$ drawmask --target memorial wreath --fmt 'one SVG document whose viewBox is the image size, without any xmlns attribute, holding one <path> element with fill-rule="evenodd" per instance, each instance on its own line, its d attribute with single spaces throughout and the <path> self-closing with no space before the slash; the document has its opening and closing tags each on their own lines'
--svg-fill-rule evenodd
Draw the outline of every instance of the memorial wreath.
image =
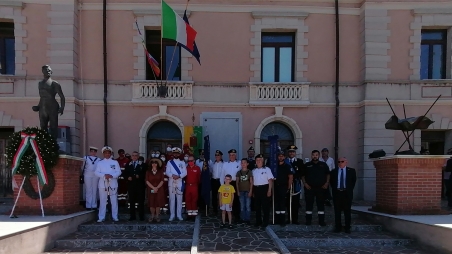
<svg viewBox="0 0 452 254">
<path fill-rule="evenodd" d="M 43 186 L 41 193 L 41 198 L 44 199 L 50 196 L 54 190 L 55 186 L 55 180 L 51 170 L 57 164 L 59 156 L 59 147 L 55 139 L 50 134 L 43 130 L 36 127 L 29 127 L 14 133 L 11 137 L 11 139 L 6 149 L 7 161 L 12 170 L 12 175 L 17 174 L 24 176 L 24 180 L 23 187 L 26 194 L 33 199 L 39 199 L 40 197 L 31 184 L 30 177 L 37 175 L 39 181 Z"/>
</svg>

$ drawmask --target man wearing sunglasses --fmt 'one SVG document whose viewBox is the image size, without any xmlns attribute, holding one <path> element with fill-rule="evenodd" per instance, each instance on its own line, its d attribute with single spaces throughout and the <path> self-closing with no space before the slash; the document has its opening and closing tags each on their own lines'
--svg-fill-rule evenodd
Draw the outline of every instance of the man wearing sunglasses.
<svg viewBox="0 0 452 254">
<path fill-rule="evenodd" d="M 345 223 L 344 232 L 350 234 L 351 216 L 351 208 L 353 197 L 353 190 L 355 186 L 356 182 L 356 172 L 354 168 L 347 167 L 348 162 L 346 158 L 343 157 L 338 160 L 338 167 L 331 172 L 331 182 L 330 180 L 333 195 L 333 199 L 335 215 L 335 232 L 339 233 L 342 229 L 341 216 L 342 210 L 344 213 Z"/>
</svg>

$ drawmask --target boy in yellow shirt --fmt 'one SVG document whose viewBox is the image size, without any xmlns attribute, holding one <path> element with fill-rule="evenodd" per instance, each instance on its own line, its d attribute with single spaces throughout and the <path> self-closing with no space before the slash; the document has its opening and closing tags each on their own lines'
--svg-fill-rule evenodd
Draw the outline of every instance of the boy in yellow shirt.
<svg viewBox="0 0 452 254">
<path fill-rule="evenodd" d="M 218 191 L 218 195 L 220 208 L 222 211 L 222 223 L 221 228 L 225 228 L 226 226 L 225 221 L 226 213 L 227 211 L 229 223 L 229 228 L 233 228 L 232 223 L 232 214 L 231 214 L 234 198 L 235 189 L 234 188 L 230 183 L 232 179 L 231 175 L 227 174 L 225 177 L 225 184 L 221 185 Z"/>
</svg>

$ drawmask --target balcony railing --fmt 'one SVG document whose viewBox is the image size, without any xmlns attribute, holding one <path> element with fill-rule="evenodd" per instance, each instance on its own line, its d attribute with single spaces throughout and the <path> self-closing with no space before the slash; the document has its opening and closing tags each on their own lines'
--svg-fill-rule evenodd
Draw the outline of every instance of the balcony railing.
<svg viewBox="0 0 452 254">
<path fill-rule="evenodd" d="M 249 83 L 250 91 L 250 99 L 249 103 L 252 105 L 308 105 L 309 103 L 309 83 L 304 82 L 292 83 Z"/>
<path fill-rule="evenodd" d="M 182 103 L 193 103 L 192 92 L 193 82 L 181 81 L 168 81 L 165 86 L 161 86 L 160 82 L 150 81 L 134 81 L 133 84 L 133 100 L 139 102 L 158 102 L 173 103 L 177 104 Z M 166 89 L 166 95 L 162 90 Z M 165 84 L 165 81 L 162 82 Z"/>
</svg>

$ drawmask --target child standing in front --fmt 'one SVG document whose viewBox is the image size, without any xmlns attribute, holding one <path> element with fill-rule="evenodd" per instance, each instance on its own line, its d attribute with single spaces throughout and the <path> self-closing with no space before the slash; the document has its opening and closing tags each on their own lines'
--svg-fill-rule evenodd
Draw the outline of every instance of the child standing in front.
<svg viewBox="0 0 452 254">
<path fill-rule="evenodd" d="M 237 179 L 236 184 L 237 192 L 239 197 L 241 214 L 241 222 L 250 225 L 251 202 L 253 183 L 253 178 L 251 170 L 248 169 L 248 161 L 246 157 L 241 160 L 241 170 L 237 171 L 236 178 Z"/>
<path fill-rule="evenodd" d="M 226 226 L 225 219 L 226 221 L 226 212 L 227 212 L 229 224 L 229 228 L 233 228 L 232 223 L 232 214 L 231 214 L 233 203 L 235 190 L 233 186 L 230 183 L 232 179 L 231 175 L 227 174 L 225 177 L 225 184 L 221 185 L 218 191 L 219 204 L 220 208 L 222 211 L 222 223 L 221 228 L 225 228 Z"/>
</svg>

